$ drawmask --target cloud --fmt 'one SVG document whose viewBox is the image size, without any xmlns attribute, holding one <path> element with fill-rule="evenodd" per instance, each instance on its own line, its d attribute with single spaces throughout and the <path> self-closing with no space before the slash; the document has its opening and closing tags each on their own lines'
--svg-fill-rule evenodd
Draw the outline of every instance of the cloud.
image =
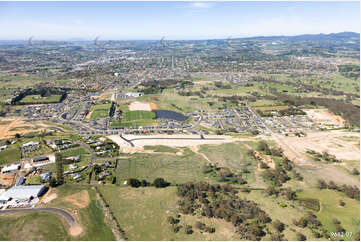
<svg viewBox="0 0 361 242">
<path fill-rule="evenodd" d="M 190 4 L 190 7 L 197 8 L 208 8 L 212 7 L 212 4 L 211 4 L 207 2 L 194 2 Z"/>
</svg>

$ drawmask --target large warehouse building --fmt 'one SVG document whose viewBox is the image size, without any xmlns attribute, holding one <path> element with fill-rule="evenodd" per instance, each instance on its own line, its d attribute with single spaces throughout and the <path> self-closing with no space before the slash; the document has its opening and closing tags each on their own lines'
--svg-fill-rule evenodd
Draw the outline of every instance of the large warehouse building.
<svg viewBox="0 0 361 242">
<path fill-rule="evenodd" d="M 15 200 L 24 201 L 28 201 L 34 198 L 36 198 L 42 196 L 46 191 L 46 187 L 43 185 L 30 185 L 28 186 L 15 186 L 2 193 L 0 196 L 0 200 L 4 201 Z"/>
</svg>

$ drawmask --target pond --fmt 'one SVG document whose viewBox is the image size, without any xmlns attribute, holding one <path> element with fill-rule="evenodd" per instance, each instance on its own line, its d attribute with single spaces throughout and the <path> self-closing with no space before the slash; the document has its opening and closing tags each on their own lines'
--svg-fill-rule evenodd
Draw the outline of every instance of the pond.
<svg viewBox="0 0 361 242">
<path fill-rule="evenodd" d="M 152 111 L 155 112 L 156 116 L 156 118 L 161 119 L 169 119 L 179 121 L 184 121 L 188 119 L 188 117 L 183 115 L 183 114 L 172 111 L 166 110 L 156 110 Z"/>
</svg>

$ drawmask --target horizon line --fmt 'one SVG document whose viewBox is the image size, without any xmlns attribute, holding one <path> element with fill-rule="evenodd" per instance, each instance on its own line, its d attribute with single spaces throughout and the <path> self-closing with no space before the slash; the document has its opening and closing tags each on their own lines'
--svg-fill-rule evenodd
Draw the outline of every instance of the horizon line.
<svg viewBox="0 0 361 242">
<path fill-rule="evenodd" d="M 360 34 L 360 32 L 348 31 L 343 31 L 339 32 L 323 33 L 325 32 L 311 34 L 307 33 L 294 35 L 275 35 L 259 35 L 239 37 L 233 37 L 233 35 L 229 35 L 223 38 L 219 38 L 215 37 L 213 38 L 209 37 L 201 38 L 184 38 L 186 37 L 178 38 L 168 38 L 164 35 L 160 37 L 156 38 L 122 38 L 124 39 L 116 38 L 110 38 L 100 39 L 97 41 L 158 41 L 163 38 L 165 38 L 165 41 L 193 41 L 210 40 L 214 40 L 237 39 L 257 38 L 278 37 L 294 37 L 306 35 L 328 35 L 344 33 L 351 33 Z M 69 37 L 69 38 L 43 38 L 32 40 L 35 41 L 73 41 L 93 41 L 101 36 L 96 36 L 93 38 Z M 0 41 L 28 41 L 35 36 L 31 36 L 27 38 L 18 38 L 0 39 Z"/>
</svg>

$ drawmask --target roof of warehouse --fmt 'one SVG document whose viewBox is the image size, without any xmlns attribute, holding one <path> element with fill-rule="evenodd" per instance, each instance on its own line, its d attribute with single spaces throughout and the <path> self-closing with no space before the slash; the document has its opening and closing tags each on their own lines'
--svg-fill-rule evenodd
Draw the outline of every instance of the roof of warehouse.
<svg viewBox="0 0 361 242">
<path fill-rule="evenodd" d="M 46 186 L 43 185 L 31 185 L 27 186 L 16 186 L 12 187 L 3 193 L 1 194 L 0 199 L 5 198 L 7 201 L 9 198 L 20 199 L 27 199 L 31 197 L 37 197 L 39 192 Z"/>
</svg>

